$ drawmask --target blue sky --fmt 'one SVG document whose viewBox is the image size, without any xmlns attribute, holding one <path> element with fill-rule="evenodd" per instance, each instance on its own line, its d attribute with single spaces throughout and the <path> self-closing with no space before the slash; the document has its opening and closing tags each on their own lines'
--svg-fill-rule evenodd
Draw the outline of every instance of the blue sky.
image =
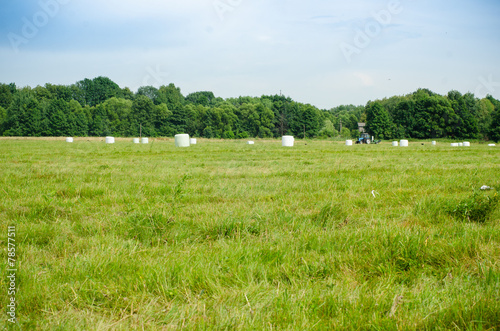
<svg viewBox="0 0 500 331">
<path fill-rule="evenodd" d="M 43 0 L 35 1 L 5 0 L 0 6 L 0 82 L 14 82 L 19 86 L 53 84 L 71 84 L 84 78 L 107 76 L 120 85 L 134 90 L 143 85 L 161 86 L 174 82 L 184 94 L 207 89 L 224 98 L 244 95 L 257 96 L 282 92 L 298 101 L 312 104 L 322 108 L 331 108 L 343 104 L 365 104 L 368 100 L 410 93 L 421 87 L 443 94 L 455 89 L 463 93 L 472 92 L 481 98 L 489 93 L 500 100 L 500 2 L 491 0 L 465 1 L 392 0 L 388 1 L 368 0 L 339 1 L 335 0 L 288 1 L 238 0 L 186 0 L 182 1 L 154 0 L 133 1 L 127 0 Z"/>
</svg>

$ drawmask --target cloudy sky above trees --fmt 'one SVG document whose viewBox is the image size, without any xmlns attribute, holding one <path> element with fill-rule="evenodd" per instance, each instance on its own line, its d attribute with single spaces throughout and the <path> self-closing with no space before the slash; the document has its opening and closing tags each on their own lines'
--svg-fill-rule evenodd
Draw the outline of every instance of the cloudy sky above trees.
<svg viewBox="0 0 500 331">
<path fill-rule="evenodd" d="M 328 109 L 343 104 L 365 104 L 368 100 L 410 93 L 419 88 L 428 88 L 442 95 L 453 89 L 463 93 L 472 92 L 481 98 L 488 94 L 500 99 L 500 66 L 498 60 L 500 52 L 500 3 L 496 0 L 399 0 L 360 0 L 344 1 L 332 0 L 290 1 L 251 0 L 139 0 L 43 0 L 35 1 L 5 0 L 0 6 L 0 83 L 14 82 L 18 85 L 71 84 L 82 79 L 107 76 L 122 87 L 128 87 L 134 91 L 140 86 L 151 85 L 158 87 L 173 82 L 186 95 L 191 92 L 208 90 L 221 97 L 256 96 L 282 93 L 298 101 Z"/>
</svg>

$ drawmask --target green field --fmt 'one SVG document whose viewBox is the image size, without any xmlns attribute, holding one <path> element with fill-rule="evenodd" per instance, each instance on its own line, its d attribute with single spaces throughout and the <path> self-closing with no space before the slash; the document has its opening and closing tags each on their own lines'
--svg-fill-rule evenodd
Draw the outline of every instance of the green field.
<svg viewBox="0 0 500 331">
<path fill-rule="evenodd" d="M 337 141 L 296 141 L 295 148 L 283 148 L 278 140 L 257 140 L 253 147 L 242 141 L 198 140 L 198 145 L 185 149 L 175 148 L 172 139 L 156 140 L 148 145 L 134 145 L 129 138 L 112 145 L 81 138 L 71 145 L 59 140 L 0 140 L 0 245 L 6 253 L 8 226 L 15 226 L 17 261 L 17 325 L 7 322 L 7 277 L 0 278 L 2 326 L 25 330 L 173 330 L 177 329 L 328 330 L 491 330 L 500 329 L 500 208 L 495 208 L 496 191 L 479 191 L 482 184 L 500 188 L 500 153 L 496 147 L 474 144 L 469 148 L 450 148 L 449 143 L 411 142 L 409 148 L 393 148 L 390 143 L 348 147 Z M 2 274 L 7 275 L 7 253 L 1 261 Z M 485 211 L 486 218 L 470 219 L 473 212 Z"/>
</svg>

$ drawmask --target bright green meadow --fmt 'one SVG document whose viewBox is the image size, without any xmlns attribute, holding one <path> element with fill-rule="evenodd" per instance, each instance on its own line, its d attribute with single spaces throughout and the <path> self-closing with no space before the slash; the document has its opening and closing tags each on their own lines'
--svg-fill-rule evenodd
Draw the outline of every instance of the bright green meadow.
<svg viewBox="0 0 500 331">
<path fill-rule="evenodd" d="M 450 143 L 411 142 L 408 148 L 392 147 L 390 143 L 346 147 L 342 142 L 297 140 L 294 148 L 283 148 L 279 140 L 256 140 L 253 146 L 244 141 L 198 140 L 198 144 L 184 149 L 175 147 L 172 139 L 155 140 L 146 145 L 133 144 L 131 139 L 118 139 L 115 145 L 81 137 L 71 144 L 60 140 L 0 140 L 0 242 L 3 252 L 0 286 L 1 327 L 14 330 L 413 330 L 500 330 L 500 211 L 497 190 L 480 191 L 482 185 L 500 188 L 500 148 L 473 143 L 471 147 L 450 147 Z M 8 323 L 7 227 L 15 225 L 17 270 L 17 324 Z"/>
</svg>

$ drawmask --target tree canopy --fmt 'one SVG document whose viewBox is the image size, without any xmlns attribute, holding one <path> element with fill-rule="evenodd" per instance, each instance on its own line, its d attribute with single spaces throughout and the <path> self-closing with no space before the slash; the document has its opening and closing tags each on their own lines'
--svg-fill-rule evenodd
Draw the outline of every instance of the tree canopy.
<svg viewBox="0 0 500 331">
<path fill-rule="evenodd" d="M 280 95 L 264 95 L 260 97 L 243 96 L 224 99 L 216 96 L 210 91 L 195 92 L 184 96 L 179 88 L 172 84 L 157 87 L 149 86 L 140 87 L 135 93 L 126 88 L 121 88 L 108 77 L 99 77 L 92 79 L 87 78 L 70 85 L 56 85 L 48 83 L 43 86 L 18 88 L 15 84 L 0 84 L 0 135 L 9 136 L 98 136 L 111 135 L 119 137 L 138 136 L 141 131 L 144 136 L 172 136 L 178 133 L 187 133 L 193 136 L 226 139 L 256 137 L 278 137 L 282 135 L 291 135 L 301 138 L 330 137 L 358 137 L 358 122 L 366 122 L 366 131 L 379 139 L 418 138 L 443 138 L 500 140 L 500 102 L 491 96 L 480 99 L 469 93 L 463 95 L 457 91 L 451 91 L 446 95 L 440 95 L 426 89 L 420 89 L 408 95 L 369 101 L 366 106 L 342 105 L 328 110 L 297 102 L 288 97 Z"/>
</svg>

